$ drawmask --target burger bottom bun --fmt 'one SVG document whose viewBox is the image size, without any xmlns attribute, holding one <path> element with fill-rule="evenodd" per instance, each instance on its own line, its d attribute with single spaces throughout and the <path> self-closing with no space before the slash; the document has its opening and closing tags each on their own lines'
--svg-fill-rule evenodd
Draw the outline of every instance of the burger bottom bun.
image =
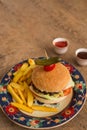
<svg viewBox="0 0 87 130">
<path fill-rule="evenodd" d="M 67 97 L 65 98 L 56 104 L 46 104 L 48 103 L 44 104 L 46 103 L 42 104 L 39 104 L 37 101 L 37 99 L 35 103 L 37 105 L 51 107 L 59 109 L 58 110 L 58 112 L 50 112 L 40 111 L 38 110 L 37 112 L 37 110 L 32 113 L 26 112 L 22 110 L 20 111 L 23 113 L 27 115 L 35 118 L 36 117 L 41 117 L 41 118 L 45 117 L 54 116 L 54 115 L 59 113 L 63 111 L 67 106 L 69 106 L 70 103 L 72 99 L 73 95 L 73 90 L 69 95 L 65 96 Z"/>
<path fill-rule="evenodd" d="M 62 101 L 68 99 L 66 98 L 70 98 L 70 96 L 73 96 L 73 89 L 72 87 L 71 93 L 66 96 L 60 97 L 58 99 L 54 100 L 50 100 L 42 98 L 34 94 L 34 96 L 38 101 L 43 103 L 48 104 L 60 103 Z"/>
</svg>

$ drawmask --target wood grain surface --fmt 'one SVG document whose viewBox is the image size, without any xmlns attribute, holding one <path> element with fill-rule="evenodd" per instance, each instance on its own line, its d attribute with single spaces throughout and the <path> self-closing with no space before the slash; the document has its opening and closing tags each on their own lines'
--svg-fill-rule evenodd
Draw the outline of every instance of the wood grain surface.
<svg viewBox="0 0 87 130">
<path fill-rule="evenodd" d="M 6 72 L 15 64 L 21 61 L 30 57 L 33 57 L 44 56 L 44 49 L 45 47 L 49 56 L 56 56 L 58 55 L 54 52 L 52 44 L 52 40 L 57 37 L 63 37 L 68 39 L 70 43 L 69 49 L 67 53 L 63 55 L 60 55 L 60 57 L 74 65 L 82 74 L 87 84 L 87 66 L 83 67 L 79 66 L 76 62 L 75 57 L 75 52 L 77 48 L 81 48 L 82 47 L 87 48 L 87 0 L 35 0 L 0 0 L 0 80 Z M 54 130 L 87 130 L 87 101 L 79 114 L 72 120 L 68 123 L 64 125 L 59 128 L 54 128 Z M 24 130 L 26 129 L 12 123 L 6 116 L 5 116 L 1 110 L 0 111 L 0 130 Z"/>
</svg>

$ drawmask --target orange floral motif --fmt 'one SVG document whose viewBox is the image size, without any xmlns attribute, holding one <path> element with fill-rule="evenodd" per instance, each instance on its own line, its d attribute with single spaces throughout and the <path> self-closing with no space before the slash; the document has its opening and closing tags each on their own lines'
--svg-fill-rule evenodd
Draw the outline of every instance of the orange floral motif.
<svg viewBox="0 0 87 130">
<path fill-rule="evenodd" d="M 81 100 L 77 102 L 78 105 L 82 105 L 83 102 Z"/>
<path fill-rule="evenodd" d="M 7 98 L 6 97 L 2 97 L 2 101 L 7 101 Z"/>
<path fill-rule="evenodd" d="M 8 72 L 7 76 L 8 74 L 8 76 L 12 76 L 12 72 Z"/>
<path fill-rule="evenodd" d="M 4 86 L 0 88 L 0 92 L 6 92 L 7 90 L 6 91 L 6 86 Z"/>
<path fill-rule="evenodd" d="M 24 117 L 20 117 L 19 119 L 20 121 L 24 121 L 26 119 Z"/>
<path fill-rule="evenodd" d="M 56 122 L 54 123 L 57 123 L 61 121 L 58 119 L 53 120 Z"/>
<path fill-rule="evenodd" d="M 75 77 L 74 75 L 75 79 L 79 79 L 79 75 L 75 75 Z"/>
</svg>

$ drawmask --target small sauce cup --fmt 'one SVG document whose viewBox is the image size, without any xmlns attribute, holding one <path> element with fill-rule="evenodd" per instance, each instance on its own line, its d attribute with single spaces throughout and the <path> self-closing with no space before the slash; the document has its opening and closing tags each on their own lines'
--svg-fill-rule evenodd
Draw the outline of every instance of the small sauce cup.
<svg viewBox="0 0 87 130">
<path fill-rule="evenodd" d="M 79 65 L 83 66 L 87 65 L 87 48 L 80 48 L 78 49 L 77 49 L 75 53 L 76 57 L 76 60 Z"/>
<path fill-rule="evenodd" d="M 57 38 L 53 40 L 53 44 L 55 52 L 58 54 L 63 54 L 67 52 L 69 45 L 69 41 L 67 39 L 63 38 Z"/>
</svg>

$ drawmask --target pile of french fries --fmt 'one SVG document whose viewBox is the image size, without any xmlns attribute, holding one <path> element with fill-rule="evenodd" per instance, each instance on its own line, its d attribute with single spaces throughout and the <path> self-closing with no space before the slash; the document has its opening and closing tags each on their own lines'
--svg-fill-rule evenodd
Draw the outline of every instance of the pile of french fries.
<svg viewBox="0 0 87 130">
<path fill-rule="evenodd" d="M 36 65 L 33 59 L 29 59 L 28 62 L 23 63 L 21 67 L 15 72 L 13 74 L 14 76 L 11 82 L 8 84 L 7 89 L 8 91 L 11 95 L 13 99 L 13 102 L 11 102 L 11 105 L 15 106 L 17 108 L 26 112 L 31 113 L 34 111 L 52 112 L 56 112 L 58 111 L 57 108 L 49 107 L 45 106 L 37 105 L 34 104 L 34 96 L 30 89 L 31 78 L 33 69 L 37 66 Z"/>
</svg>

